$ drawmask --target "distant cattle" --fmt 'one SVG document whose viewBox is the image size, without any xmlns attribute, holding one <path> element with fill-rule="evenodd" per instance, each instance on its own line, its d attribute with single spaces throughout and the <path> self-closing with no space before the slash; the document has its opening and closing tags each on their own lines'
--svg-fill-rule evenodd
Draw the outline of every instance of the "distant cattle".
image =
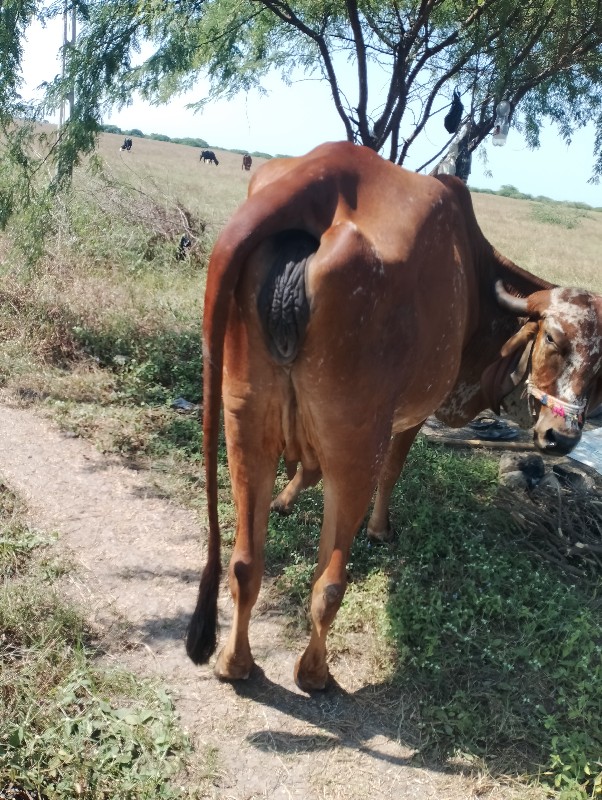
<svg viewBox="0 0 602 800">
<path fill-rule="evenodd" d="M 217 166 L 219 163 L 216 157 L 214 152 L 210 150 L 203 150 L 200 155 L 200 161 L 204 163 L 208 162 L 213 163 Z"/>
<path fill-rule="evenodd" d="M 184 234 L 181 238 L 178 248 L 176 252 L 176 260 L 181 261 L 185 259 L 189 251 L 192 246 L 192 242 L 188 235 Z"/>
<path fill-rule="evenodd" d="M 326 688 L 329 677 L 326 655 L 326 637 L 345 593 L 350 549 L 376 488 L 375 504 L 367 526 L 369 537 L 383 541 L 391 537 L 388 507 L 391 493 L 412 443 L 426 418 L 433 413 L 449 426 L 462 427 L 483 409 L 515 408 L 532 421 L 535 446 L 552 455 L 567 455 L 580 440 L 586 412 L 602 403 L 602 297 L 582 290 L 555 287 L 504 258 L 485 238 L 478 225 L 467 186 L 455 176 L 424 177 L 382 159 L 370 149 L 345 142 L 324 144 L 301 158 L 273 159 L 256 171 L 250 182 L 248 197 L 221 232 L 209 260 L 204 306 L 204 453 L 209 527 L 206 563 L 187 637 L 187 651 L 195 663 L 206 663 L 216 647 L 221 561 L 220 550 L 218 456 L 221 452 L 220 413 L 222 402 L 229 470 L 237 515 L 236 537 L 230 561 L 229 582 L 234 604 L 230 634 L 214 665 L 219 679 L 247 679 L 254 664 L 247 629 L 260 588 L 272 491 L 281 455 L 294 482 L 274 502 L 285 510 L 300 489 L 323 478 L 324 514 L 310 607 L 311 637 L 295 668 L 295 681 L 306 692 Z"/>
<path fill-rule="evenodd" d="M 123 150 L 130 151 L 132 147 L 132 139 L 130 138 L 125 138 L 123 143 L 120 149 L 123 151 Z"/>
<path fill-rule="evenodd" d="M 243 169 L 248 171 L 251 169 L 252 163 L 252 158 L 250 154 L 244 154 L 242 160 L 242 164 L 241 169 Z"/>
</svg>

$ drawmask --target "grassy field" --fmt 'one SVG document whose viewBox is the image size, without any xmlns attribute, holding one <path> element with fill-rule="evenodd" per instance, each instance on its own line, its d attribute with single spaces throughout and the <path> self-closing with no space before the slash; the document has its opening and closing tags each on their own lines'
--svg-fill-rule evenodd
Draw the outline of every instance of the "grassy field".
<svg viewBox="0 0 602 800">
<path fill-rule="evenodd" d="M 549 786 L 550 794 L 569 800 L 602 795 L 602 658 L 600 577 L 586 572 L 576 576 L 529 551 L 497 498 L 496 461 L 443 451 L 420 439 L 413 449 L 393 506 L 393 522 L 402 535 L 390 548 L 369 548 L 359 536 L 349 565 L 353 579 L 332 635 L 333 656 L 344 652 L 350 640 L 361 639 L 375 675 L 401 692 L 420 721 L 420 752 L 441 762 L 457 752 Z M 99 144 L 102 168 L 79 170 L 72 195 L 47 213 L 48 236 L 40 260 L 30 258 L 37 246 L 30 217 L 19 218 L 0 240 L 2 258 L 0 384 L 4 391 L 56 419 L 61 426 L 148 473 L 161 491 L 199 510 L 202 506 L 201 433 L 198 417 L 175 415 L 169 406 L 177 397 L 199 403 L 202 371 L 200 324 L 206 259 L 220 226 L 245 196 L 250 173 L 241 170 L 241 156 L 216 150 L 220 166 L 198 163 L 198 149 L 136 137 L 131 152 L 120 152 L 121 136 L 104 133 Z M 129 676 L 96 674 L 84 623 L 57 601 L 38 603 L 43 620 L 31 625 L 33 587 L 46 598 L 49 575 L 64 566 L 44 563 L 42 541 L 19 523 L 18 500 L 1 489 L 3 591 L 0 600 L 1 700 L 10 713 L 0 719 L 0 767 L 23 785 L 49 785 L 50 774 L 40 774 L 40 746 L 54 751 L 60 726 L 47 715 L 50 696 L 83 715 L 66 747 L 66 761 L 93 771 L 107 754 L 82 753 L 78 737 L 93 727 L 107 743 L 118 740 L 133 759 L 109 774 L 116 786 L 142 771 L 149 781 L 125 797 L 170 796 L 169 777 L 180 768 L 188 746 L 171 721 L 169 700 L 158 686 L 145 686 L 138 695 Z M 602 212 L 557 204 L 475 193 L 476 214 L 486 235 L 502 253 L 549 280 L 602 291 L 599 265 Z M 292 518 L 270 520 L 267 567 L 281 609 L 289 613 L 292 627 L 307 625 L 304 611 L 319 532 L 321 497 L 318 489 L 308 492 Z M 221 464 L 224 538 L 231 539 L 233 518 L 226 468 Z M 194 246 L 185 261 L 174 257 L 182 234 L 190 233 Z M 142 737 L 140 719 L 155 720 L 158 734 L 151 743 Z M 40 664 L 53 663 L 52 680 L 39 679 Z M 88 797 L 104 797 L 100 776 L 98 790 Z M 60 782 L 62 764 L 51 779 Z M 106 695 L 117 699 L 107 708 Z"/>
</svg>

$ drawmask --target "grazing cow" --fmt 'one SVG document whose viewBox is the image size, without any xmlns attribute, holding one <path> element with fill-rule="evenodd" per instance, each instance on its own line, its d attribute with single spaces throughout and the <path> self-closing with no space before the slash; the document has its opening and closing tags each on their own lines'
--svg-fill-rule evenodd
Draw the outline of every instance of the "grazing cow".
<svg viewBox="0 0 602 800">
<path fill-rule="evenodd" d="M 251 169 L 252 163 L 252 158 L 250 154 L 245 154 L 244 156 L 243 154 L 241 169 L 248 171 Z"/>
<path fill-rule="evenodd" d="M 132 139 L 130 138 L 125 138 L 123 143 L 120 149 L 123 151 L 130 151 L 132 147 Z"/>
<path fill-rule="evenodd" d="M 214 152 L 210 150 L 203 150 L 200 155 L 200 160 L 204 163 L 213 163 L 217 166 L 219 163 L 216 157 Z"/>
<path fill-rule="evenodd" d="M 536 444 L 545 452 L 566 453 L 579 441 L 588 403 L 593 409 L 602 399 L 602 298 L 584 291 L 554 287 L 504 258 L 484 237 L 476 221 L 469 192 L 456 176 L 420 176 L 384 160 L 371 150 L 348 143 L 328 143 L 302 157 L 269 161 L 254 174 L 247 198 L 220 234 L 209 261 L 204 310 L 204 445 L 209 524 L 208 555 L 187 637 L 187 652 L 195 663 L 205 663 L 215 650 L 220 561 L 217 482 L 218 432 L 222 396 L 229 467 L 237 515 L 236 539 L 228 571 L 234 606 L 232 630 L 214 665 L 218 677 L 229 680 L 247 678 L 253 665 L 248 635 L 249 619 L 261 585 L 267 521 L 278 462 L 283 454 L 290 478 L 298 465 L 305 486 L 323 476 L 324 517 L 311 601 L 312 628 L 309 643 L 295 666 L 295 681 L 305 691 L 324 689 L 328 680 L 326 637 L 347 588 L 346 565 L 353 540 L 377 488 L 369 529 L 377 539 L 388 536 L 388 501 L 411 444 L 425 419 L 433 413 L 449 425 L 462 426 L 480 411 L 514 401 L 527 385 Z"/>
</svg>

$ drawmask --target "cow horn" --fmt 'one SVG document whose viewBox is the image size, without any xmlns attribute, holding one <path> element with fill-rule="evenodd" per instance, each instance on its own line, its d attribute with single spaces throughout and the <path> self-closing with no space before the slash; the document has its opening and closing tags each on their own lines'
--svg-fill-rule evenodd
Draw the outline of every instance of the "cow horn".
<svg viewBox="0 0 602 800">
<path fill-rule="evenodd" d="M 528 316 L 528 298 L 519 298 L 512 295 L 505 290 L 502 280 L 497 280 L 495 286 L 495 290 L 498 303 L 501 307 L 519 316 Z"/>
</svg>

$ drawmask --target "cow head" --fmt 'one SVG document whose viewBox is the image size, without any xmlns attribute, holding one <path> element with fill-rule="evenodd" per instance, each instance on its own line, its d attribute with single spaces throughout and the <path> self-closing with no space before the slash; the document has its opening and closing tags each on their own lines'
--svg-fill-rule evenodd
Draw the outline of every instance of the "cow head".
<svg viewBox="0 0 602 800">
<path fill-rule="evenodd" d="M 587 410 L 592 409 L 602 401 L 602 297 L 586 291 L 559 287 L 536 292 L 525 298 L 515 298 L 504 289 L 502 282 L 498 281 L 496 288 L 498 303 L 507 310 L 526 320 L 521 329 L 502 348 L 502 358 L 514 357 L 515 362 L 523 355 L 528 354 L 524 360 L 527 377 L 527 395 L 533 423 L 534 441 L 541 450 L 559 455 L 569 453 L 580 439 Z"/>
</svg>

